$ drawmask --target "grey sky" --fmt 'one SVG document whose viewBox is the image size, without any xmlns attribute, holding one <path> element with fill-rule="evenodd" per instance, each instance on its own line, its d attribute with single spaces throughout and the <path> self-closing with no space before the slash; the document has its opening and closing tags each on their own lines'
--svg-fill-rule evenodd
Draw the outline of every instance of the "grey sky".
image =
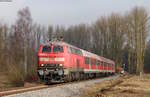
<svg viewBox="0 0 150 97">
<path fill-rule="evenodd" d="M 9 24 L 14 22 L 17 16 L 17 11 L 22 8 L 28 6 L 30 9 L 32 16 L 33 20 L 38 23 L 46 25 L 61 25 L 65 26 L 77 24 L 82 23 L 91 23 L 93 22 L 101 16 L 110 14 L 113 12 L 124 13 L 127 11 L 128 11 L 135 6 L 144 6 L 150 13 L 150 0 L 12 0 L 12 2 L 0 2 L 0 21 L 3 22 L 9 23 Z"/>
</svg>

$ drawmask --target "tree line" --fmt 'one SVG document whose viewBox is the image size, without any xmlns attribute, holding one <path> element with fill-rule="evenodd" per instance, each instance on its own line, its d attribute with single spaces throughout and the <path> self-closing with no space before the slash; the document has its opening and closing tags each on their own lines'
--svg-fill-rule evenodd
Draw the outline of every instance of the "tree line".
<svg viewBox="0 0 150 97">
<path fill-rule="evenodd" d="M 39 48 L 40 44 L 46 42 L 54 37 L 58 37 L 63 36 L 65 42 L 67 42 L 78 47 L 113 60 L 116 62 L 116 67 L 126 63 L 127 71 L 131 73 L 136 73 L 143 72 L 144 68 L 149 68 L 149 70 L 145 70 L 150 72 L 149 54 L 150 51 L 148 50 L 149 46 L 148 37 L 150 25 L 149 24 L 149 15 L 147 11 L 144 7 L 135 7 L 129 11 L 123 14 L 113 13 L 107 16 L 102 16 L 94 22 L 90 24 L 83 24 L 73 25 L 66 28 L 62 26 L 54 26 L 50 25 L 46 27 L 37 23 L 33 21 L 30 11 L 28 7 L 18 10 L 17 18 L 14 24 L 9 25 L 6 23 L 0 23 L 0 71 L 4 71 L 8 70 L 9 71 L 19 70 L 19 74 L 27 75 L 31 76 L 36 73 L 37 59 L 37 52 Z"/>
</svg>

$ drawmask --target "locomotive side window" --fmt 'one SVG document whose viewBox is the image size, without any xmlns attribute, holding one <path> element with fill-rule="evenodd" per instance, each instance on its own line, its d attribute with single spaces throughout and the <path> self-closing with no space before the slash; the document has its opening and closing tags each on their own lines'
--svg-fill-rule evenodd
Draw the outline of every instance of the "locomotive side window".
<svg viewBox="0 0 150 97">
<path fill-rule="evenodd" d="M 82 51 L 81 50 L 77 50 L 77 53 L 80 55 L 82 55 Z"/>
<path fill-rule="evenodd" d="M 75 52 L 73 48 L 71 47 L 70 46 L 70 50 L 73 55 Z"/>
<path fill-rule="evenodd" d="M 44 53 L 45 52 L 51 52 L 51 47 L 49 46 L 43 46 L 42 52 Z"/>
<path fill-rule="evenodd" d="M 82 51 L 78 49 L 70 47 L 71 53 L 74 54 L 78 55 L 82 55 Z"/>
<path fill-rule="evenodd" d="M 55 46 L 53 47 L 53 51 L 54 53 L 59 52 L 64 52 L 64 50 L 62 46 L 56 45 L 58 46 Z"/>
</svg>

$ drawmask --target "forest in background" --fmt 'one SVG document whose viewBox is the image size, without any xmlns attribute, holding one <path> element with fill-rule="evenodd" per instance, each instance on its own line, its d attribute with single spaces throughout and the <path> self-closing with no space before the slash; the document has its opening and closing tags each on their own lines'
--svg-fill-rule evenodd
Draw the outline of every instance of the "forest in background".
<svg viewBox="0 0 150 97">
<path fill-rule="evenodd" d="M 50 25 L 46 27 L 37 23 L 33 21 L 30 11 L 31 10 L 27 7 L 18 11 L 17 19 L 14 24 L 9 25 L 9 24 L 0 22 L 0 72 L 6 72 L 7 70 L 8 75 L 8 79 L 14 83 L 21 82 L 23 83 L 26 80 L 36 79 L 36 75 L 37 63 L 37 52 L 41 43 L 45 43 L 46 42 L 54 37 L 58 37 L 63 36 L 65 42 L 69 43 L 83 49 L 94 53 L 101 56 L 114 60 L 116 63 L 116 67 L 123 65 L 121 64 L 126 64 L 127 70 L 130 73 L 135 73 L 139 74 L 139 72 L 146 72 L 146 73 L 150 72 L 150 42 L 149 37 L 150 27 L 150 23 L 149 19 L 150 19 L 148 11 L 143 7 L 135 7 L 129 11 L 128 11 L 123 14 L 113 13 L 107 16 L 102 16 L 94 22 L 90 24 L 83 24 L 73 25 L 66 28 L 62 26 L 56 26 Z"/>
</svg>

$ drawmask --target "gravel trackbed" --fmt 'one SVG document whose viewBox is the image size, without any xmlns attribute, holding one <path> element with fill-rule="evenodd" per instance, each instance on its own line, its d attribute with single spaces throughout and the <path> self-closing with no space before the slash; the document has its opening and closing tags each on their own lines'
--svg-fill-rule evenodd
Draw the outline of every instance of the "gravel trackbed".
<svg viewBox="0 0 150 97">
<path fill-rule="evenodd" d="M 89 87 L 97 83 L 102 83 L 104 81 L 115 79 L 119 77 L 120 76 L 111 76 L 113 77 L 102 78 L 91 80 L 78 82 L 72 83 L 70 83 L 62 85 L 59 86 L 59 85 L 55 87 L 50 87 L 49 85 L 49 88 L 42 89 L 33 91 L 30 91 L 22 93 L 15 94 L 6 96 L 4 97 L 80 97 L 80 96 L 85 88 L 88 87 Z"/>
</svg>

